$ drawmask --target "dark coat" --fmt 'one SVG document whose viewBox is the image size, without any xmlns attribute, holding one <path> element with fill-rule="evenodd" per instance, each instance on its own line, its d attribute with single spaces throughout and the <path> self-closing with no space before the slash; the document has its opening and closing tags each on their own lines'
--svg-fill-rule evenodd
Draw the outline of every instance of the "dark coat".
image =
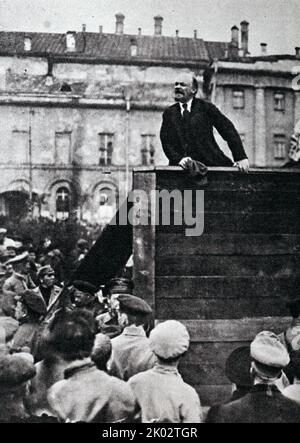
<svg viewBox="0 0 300 443">
<path fill-rule="evenodd" d="M 182 158 L 188 156 L 195 160 L 199 161 L 210 167 L 219 166 L 230 167 L 234 163 L 222 152 L 215 139 L 213 133 L 214 127 L 227 142 L 229 147 L 232 152 L 234 160 L 237 161 L 247 158 L 240 136 L 231 121 L 226 117 L 211 103 L 201 99 L 194 98 L 192 104 L 190 117 L 191 137 L 191 142 L 187 143 L 184 135 L 180 105 L 178 102 L 166 110 L 163 115 L 163 121 L 160 134 L 163 149 L 171 165 L 177 165 Z"/>
<path fill-rule="evenodd" d="M 272 397 L 267 394 L 267 385 L 255 385 L 249 394 L 236 401 L 224 405 L 212 407 L 207 416 L 207 423 L 300 423 L 300 406 L 295 402 L 283 396 L 277 388 L 272 385 Z"/>
</svg>

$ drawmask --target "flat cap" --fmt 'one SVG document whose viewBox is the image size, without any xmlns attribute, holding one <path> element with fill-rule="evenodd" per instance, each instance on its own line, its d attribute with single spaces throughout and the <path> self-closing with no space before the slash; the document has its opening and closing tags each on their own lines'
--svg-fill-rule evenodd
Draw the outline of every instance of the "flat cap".
<svg viewBox="0 0 300 443">
<path fill-rule="evenodd" d="M 280 341 L 277 335 L 269 331 L 263 331 L 257 335 L 251 344 L 250 350 L 252 359 L 263 365 L 281 369 L 287 366 L 290 362 L 290 358 L 286 348 Z"/>
<path fill-rule="evenodd" d="M 45 315 L 47 312 L 47 307 L 45 302 L 42 296 L 35 290 L 26 290 L 15 296 L 16 300 L 20 301 L 29 309 L 35 313 L 39 314 L 40 315 Z"/>
<path fill-rule="evenodd" d="M 226 362 L 225 373 L 227 377 L 230 381 L 238 386 L 243 387 L 252 387 L 252 381 L 250 375 L 251 360 L 250 351 L 250 346 L 244 346 L 236 349 L 230 354 Z"/>
<path fill-rule="evenodd" d="M 142 314 L 146 315 L 151 313 L 153 311 L 152 310 L 148 303 L 144 300 L 138 297 L 134 296 L 130 294 L 120 294 L 118 297 L 119 304 L 121 312 L 122 311 L 128 311 L 132 313 L 133 314 Z"/>
<path fill-rule="evenodd" d="M 150 339 L 150 346 L 153 352 L 159 357 L 166 359 L 171 359 L 176 358 L 183 354 L 187 351 L 189 346 L 190 338 L 189 334 L 185 326 L 181 323 L 177 321 L 173 320 L 168 320 L 158 325 L 151 331 L 149 339 Z"/>
<path fill-rule="evenodd" d="M 44 266 L 43 266 L 38 269 L 37 276 L 38 279 L 42 278 L 46 275 L 51 275 L 55 274 L 55 272 L 51 265 L 46 265 Z"/>
<path fill-rule="evenodd" d="M 34 360 L 32 355 L 28 353 L 19 353 L 11 355 L 0 355 L 0 389 L 6 389 L 15 387 L 29 380 L 35 376 L 36 370 L 34 364 Z"/>
<path fill-rule="evenodd" d="M 121 278 L 115 278 L 111 279 L 108 285 L 110 293 L 113 294 L 128 294 L 132 293 L 133 289 L 133 281 L 129 279 L 120 277 Z"/>
<path fill-rule="evenodd" d="M 97 287 L 90 283 L 86 281 L 79 280 L 75 280 L 72 284 L 74 288 L 78 289 L 80 291 L 89 293 L 94 294 L 97 292 Z"/>
<path fill-rule="evenodd" d="M 0 228 L 0 234 L 6 234 L 7 233 L 7 229 L 5 228 Z"/>
<path fill-rule="evenodd" d="M 14 257 L 8 260 L 5 264 L 5 265 L 12 264 L 20 263 L 26 260 L 28 260 L 29 256 L 29 255 L 28 251 L 26 251 L 21 254 L 17 255 Z"/>
</svg>

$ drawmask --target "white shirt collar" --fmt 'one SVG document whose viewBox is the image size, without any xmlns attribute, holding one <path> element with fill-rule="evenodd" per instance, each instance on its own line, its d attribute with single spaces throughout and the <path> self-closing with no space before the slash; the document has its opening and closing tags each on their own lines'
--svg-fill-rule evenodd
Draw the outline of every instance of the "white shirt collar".
<svg viewBox="0 0 300 443">
<path fill-rule="evenodd" d="M 186 103 L 187 105 L 187 109 L 190 113 L 191 112 L 191 108 L 193 100 L 193 98 L 192 98 Z M 183 103 L 179 102 L 181 111 L 182 116 L 184 111 L 183 104 Z"/>
</svg>

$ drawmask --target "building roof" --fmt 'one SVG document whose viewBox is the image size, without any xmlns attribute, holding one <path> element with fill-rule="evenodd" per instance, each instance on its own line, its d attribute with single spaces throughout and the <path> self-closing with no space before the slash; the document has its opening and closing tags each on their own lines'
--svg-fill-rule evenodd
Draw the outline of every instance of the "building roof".
<svg viewBox="0 0 300 443">
<path fill-rule="evenodd" d="M 33 55 L 43 55 L 47 53 L 59 56 L 66 55 L 71 55 L 75 57 L 99 58 L 104 59 L 124 60 L 133 59 L 143 61 L 165 61 L 208 62 L 211 58 L 211 54 L 221 55 L 223 46 L 225 47 L 227 43 L 211 42 L 206 43 L 203 39 L 160 36 L 140 36 L 124 34 L 113 34 L 101 33 L 79 32 L 75 33 L 76 43 L 76 49 L 73 53 L 66 50 L 66 34 L 52 33 L 20 32 L 0 32 L 0 54 Z M 28 36 L 31 40 L 31 51 L 26 51 L 24 47 L 24 38 Z M 136 56 L 131 56 L 131 46 L 133 42 L 137 47 L 137 52 Z"/>
</svg>

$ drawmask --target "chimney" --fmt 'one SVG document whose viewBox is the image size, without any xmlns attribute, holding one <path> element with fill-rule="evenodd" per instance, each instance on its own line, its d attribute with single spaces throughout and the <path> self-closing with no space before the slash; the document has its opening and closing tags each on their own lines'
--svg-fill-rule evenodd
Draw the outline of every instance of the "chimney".
<svg viewBox="0 0 300 443">
<path fill-rule="evenodd" d="M 246 21 L 242 21 L 240 25 L 241 25 L 241 46 L 243 51 L 243 55 L 246 56 L 247 56 L 249 52 L 248 52 L 249 34 L 249 23 Z"/>
<path fill-rule="evenodd" d="M 231 29 L 231 42 L 232 46 L 236 47 L 237 49 L 239 46 L 239 28 L 237 26 L 233 26 Z"/>
<path fill-rule="evenodd" d="M 122 13 L 118 13 L 115 15 L 116 19 L 116 34 L 123 34 L 124 32 L 124 21 L 125 17 Z"/>
<path fill-rule="evenodd" d="M 142 34 L 142 28 L 139 27 L 138 30 L 138 36 L 141 36 Z"/>
<path fill-rule="evenodd" d="M 194 39 L 197 39 L 197 30 L 194 30 Z"/>
<path fill-rule="evenodd" d="M 131 39 L 130 44 L 131 57 L 133 57 L 137 56 L 137 41 L 135 39 Z"/>
<path fill-rule="evenodd" d="M 176 30 L 175 33 L 177 39 L 179 36 L 179 30 Z"/>
<path fill-rule="evenodd" d="M 86 31 L 86 24 L 82 24 L 82 32 L 85 33 Z"/>
<path fill-rule="evenodd" d="M 260 43 L 261 49 L 261 55 L 267 55 L 267 43 Z"/>
<path fill-rule="evenodd" d="M 102 34 L 103 32 L 103 27 L 101 24 L 99 27 L 99 33 Z"/>
<path fill-rule="evenodd" d="M 66 48 L 67 52 L 75 52 L 76 50 L 76 32 L 74 31 L 68 31 L 66 34 Z"/>
<path fill-rule="evenodd" d="M 162 27 L 163 17 L 162 17 L 158 15 L 154 17 L 154 34 L 155 36 L 159 36 L 162 35 Z"/>
<path fill-rule="evenodd" d="M 295 53 L 296 57 L 300 57 L 300 47 L 295 47 Z"/>
</svg>

